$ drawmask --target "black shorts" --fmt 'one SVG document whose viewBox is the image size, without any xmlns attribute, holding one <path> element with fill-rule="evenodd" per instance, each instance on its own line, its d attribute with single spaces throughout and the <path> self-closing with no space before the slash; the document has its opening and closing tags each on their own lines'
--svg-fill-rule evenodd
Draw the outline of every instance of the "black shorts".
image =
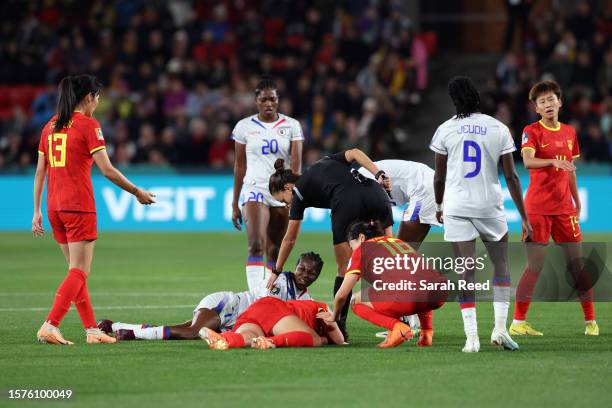
<svg viewBox="0 0 612 408">
<path fill-rule="evenodd" d="M 331 211 L 333 240 L 333 244 L 336 245 L 347 241 L 347 236 L 348 228 L 354 221 L 362 221 L 369 222 L 373 220 L 379 221 L 384 229 L 393 225 L 393 218 L 391 202 L 389 197 L 383 189 L 375 182 L 367 182 L 362 184 L 355 184 L 355 188 L 349 189 L 342 192 L 338 200 L 336 199 Z"/>
</svg>

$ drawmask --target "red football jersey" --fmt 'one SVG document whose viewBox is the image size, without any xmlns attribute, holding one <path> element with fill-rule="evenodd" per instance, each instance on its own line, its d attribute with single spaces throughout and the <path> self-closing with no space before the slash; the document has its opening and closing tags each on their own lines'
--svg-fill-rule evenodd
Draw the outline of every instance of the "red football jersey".
<svg viewBox="0 0 612 408">
<path fill-rule="evenodd" d="M 104 148 L 105 143 L 99 123 L 93 118 L 76 111 L 65 128 L 55 133 L 53 129 L 57 114 L 43 128 L 39 145 L 38 152 L 46 157 L 48 162 L 47 185 L 47 207 L 48 211 L 96 212 L 93 190 L 91 180 L 92 154 Z"/>
<path fill-rule="evenodd" d="M 575 212 L 575 207 L 571 195 L 569 185 L 569 172 L 550 166 L 544 168 L 530 169 L 530 182 L 526 193 L 525 204 L 527 213 L 545 215 L 571 214 Z M 568 125 L 560 123 L 557 129 L 549 128 L 540 121 L 526 126 L 523 131 L 521 150 L 533 150 L 536 158 L 566 160 L 571 162 L 580 155 L 575 129 Z"/>
<path fill-rule="evenodd" d="M 294 312 L 297 316 L 316 332 L 323 335 L 324 333 L 322 322 L 316 319 L 316 316 L 319 311 L 328 311 L 329 309 L 327 304 L 311 300 L 290 300 L 286 302 L 288 308 Z"/>
</svg>

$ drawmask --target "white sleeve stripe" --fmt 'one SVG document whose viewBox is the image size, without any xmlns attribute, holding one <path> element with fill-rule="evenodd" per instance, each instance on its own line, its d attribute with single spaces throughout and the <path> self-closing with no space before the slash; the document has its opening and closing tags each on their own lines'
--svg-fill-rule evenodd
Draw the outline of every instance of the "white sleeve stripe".
<svg viewBox="0 0 612 408">
<path fill-rule="evenodd" d="M 430 144 L 429 148 L 433 151 L 439 154 L 446 155 L 447 155 L 447 152 L 442 150 L 439 148 L 431 144 Z"/>
<path fill-rule="evenodd" d="M 511 152 L 513 152 L 517 150 L 515 146 L 511 146 L 513 147 L 509 147 L 505 149 L 503 149 L 501 153 L 504 154 Z"/>
</svg>

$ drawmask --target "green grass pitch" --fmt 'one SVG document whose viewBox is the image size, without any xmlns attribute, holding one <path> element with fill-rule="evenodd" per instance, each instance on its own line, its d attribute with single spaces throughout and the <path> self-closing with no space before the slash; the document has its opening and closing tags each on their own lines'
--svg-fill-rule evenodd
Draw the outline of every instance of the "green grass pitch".
<svg viewBox="0 0 612 408">
<path fill-rule="evenodd" d="M 202 406 L 388 406 L 610 406 L 612 391 L 610 385 L 612 358 L 612 303 L 596 304 L 597 319 L 602 332 L 598 338 L 585 338 L 579 304 L 534 303 L 529 317 L 546 335 L 542 338 L 517 338 L 522 350 L 514 353 L 500 351 L 487 344 L 492 326 L 492 305 L 478 305 L 481 353 L 468 355 L 460 352 L 464 339 L 458 305 L 450 303 L 434 314 L 435 335 L 433 348 L 419 350 L 412 342 L 390 350 L 377 350 L 374 334 L 378 329 L 352 315 L 350 320 L 351 346 L 304 349 L 210 351 L 201 341 L 129 342 L 112 345 L 87 345 L 74 308 L 61 325 L 64 336 L 76 342 L 73 347 L 57 347 L 37 344 L 34 336 L 52 302 L 54 291 L 67 270 L 60 252 L 49 233 L 38 241 L 25 233 L 1 233 L 0 244 L 0 406 L 42 406 L 42 401 L 8 401 L 8 389 L 73 389 L 74 395 L 69 402 L 54 402 L 52 406 Z M 104 317 L 127 322 L 176 323 L 188 320 L 195 305 L 205 294 L 220 290 L 241 290 L 245 287 L 244 262 L 246 254 L 245 234 L 100 233 L 89 285 L 97 319 Z M 293 254 L 310 249 L 321 253 L 327 265 L 310 292 L 315 298 L 330 302 L 335 266 L 329 234 L 302 234 Z M 610 240 L 610 236 L 589 236 L 593 239 Z M 288 265 L 295 263 L 294 255 Z"/>
</svg>

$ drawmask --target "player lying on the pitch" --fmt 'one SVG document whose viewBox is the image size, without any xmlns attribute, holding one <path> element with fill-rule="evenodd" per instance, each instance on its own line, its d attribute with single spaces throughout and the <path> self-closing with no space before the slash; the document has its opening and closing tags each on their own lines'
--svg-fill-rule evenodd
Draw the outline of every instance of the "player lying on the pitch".
<svg viewBox="0 0 612 408">
<path fill-rule="evenodd" d="M 300 255 L 294 272 L 284 272 L 280 274 L 273 287 L 264 293 L 257 294 L 247 291 L 237 293 L 231 292 L 218 292 L 210 294 L 202 299 L 193 312 L 193 318 L 182 324 L 171 326 L 153 326 L 140 324 L 114 323 L 109 320 L 102 320 L 97 326 L 106 333 L 115 333 L 117 340 L 186 340 L 198 338 L 198 332 L 205 327 L 217 331 L 227 331 L 232 329 L 237 319 L 245 310 L 259 298 L 263 296 L 272 296 L 284 300 L 302 300 L 311 299 L 306 289 L 318 278 L 323 266 L 323 261 L 317 253 L 309 252 Z"/>
<path fill-rule="evenodd" d="M 224 332 L 220 334 L 210 329 L 203 330 L 202 337 L 208 344 L 211 349 L 220 350 L 249 346 L 259 349 L 266 349 L 280 347 L 316 347 L 331 343 L 336 344 L 344 344 L 344 337 L 336 322 L 331 319 L 331 314 L 326 304 L 312 300 L 295 301 L 291 300 L 285 302 L 275 297 L 264 297 L 251 305 L 238 319 L 232 331 Z"/>
<path fill-rule="evenodd" d="M 388 332 L 385 340 L 377 346 L 381 348 L 395 347 L 406 341 L 411 339 L 413 335 L 409 326 L 399 320 L 402 316 L 418 315 L 421 327 L 417 346 L 431 346 L 433 337 L 432 316 L 432 311 L 442 306 L 446 297 L 446 293 L 438 291 L 425 291 L 418 294 L 419 298 L 409 298 L 405 294 L 399 298 L 390 293 L 377 296 L 373 288 L 370 288 L 368 293 L 372 301 L 362 301 L 360 292 L 353 295 L 352 306 L 353 312 L 360 317 L 378 326 L 386 328 Z M 417 255 L 414 249 L 400 239 L 384 236 L 384 232 L 377 222 L 355 222 L 348 228 L 348 242 L 353 252 L 344 280 L 334 299 L 334 312 L 328 317 L 334 322 L 338 317 L 337 310 L 341 310 L 356 284 L 365 272 L 369 265 L 362 266 L 362 244 L 366 242 L 378 245 L 369 248 L 379 256 L 392 256 L 396 254 L 403 253 L 409 256 Z M 444 279 L 434 271 L 422 270 L 417 270 L 411 275 L 403 270 L 395 277 L 404 277 L 410 279 L 425 279 L 429 281 L 440 281 Z M 378 296 L 381 300 L 375 300 Z"/>
</svg>

